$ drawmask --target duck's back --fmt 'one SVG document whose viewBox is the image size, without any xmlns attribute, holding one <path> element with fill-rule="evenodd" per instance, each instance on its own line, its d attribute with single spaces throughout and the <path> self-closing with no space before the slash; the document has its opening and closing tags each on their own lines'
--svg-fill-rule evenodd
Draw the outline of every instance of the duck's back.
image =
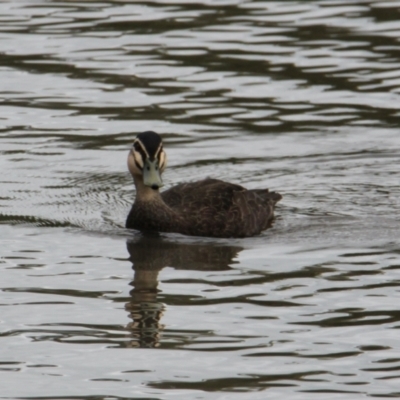
<svg viewBox="0 0 400 400">
<path fill-rule="evenodd" d="M 208 178 L 200 181 L 180 184 L 162 193 L 161 196 L 166 205 L 180 215 L 186 223 L 182 229 L 178 228 L 174 231 L 192 235 L 216 237 L 243 237 L 255 235 L 259 233 L 270 225 L 273 216 L 274 206 L 281 198 L 280 194 L 268 191 L 268 189 L 258 190 L 248 190 L 239 185 L 228 183 L 220 180 Z"/>
</svg>

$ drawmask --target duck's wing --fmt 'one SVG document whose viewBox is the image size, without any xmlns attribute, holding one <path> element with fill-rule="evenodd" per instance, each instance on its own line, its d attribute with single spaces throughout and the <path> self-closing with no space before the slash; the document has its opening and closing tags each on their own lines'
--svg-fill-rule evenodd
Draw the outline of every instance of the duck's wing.
<svg viewBox="0 0 400 400">
<path fill-rule="evenodd" d="M 179 184 L 161 193 L 161 197 L 168 206 L 180 212 L 188 212 L 197 210 L 206 207 L 211 207 L 217 210 L 227 210 L 231 207 L 233 198 L 235 192 L 247 190 L 239 185 L 229 183 L 216 179 L 207 178 L 199 181 Z"/>
<path fill-rule="evenodd" d="M 237 236 L 253 236 L 270 227 L 274 214 L 275 205 L 282 197 L 279 193 L 273 192 L 269 192 L 267 188 L 262 190 L 245 190 L 234 194 L 233 205 L 227 221 L 227 232 L 238 232 Z"/>
<path fill-rule="evenodd" d="M 270 192 L 266 189 L 262 190 L 248 190 L 239 185 L 229 183 L 215 179 L 207 179 L 200 181 L 178 185 L 160 194 L 167 205 L 176 211 L 188 221 L 188 233 L 192 235 L 222 237 L 240 237 L 251 236 L 259 233 L 270 225 L 275 204 L 282 198 L 278 193 Z"/>
</svg>

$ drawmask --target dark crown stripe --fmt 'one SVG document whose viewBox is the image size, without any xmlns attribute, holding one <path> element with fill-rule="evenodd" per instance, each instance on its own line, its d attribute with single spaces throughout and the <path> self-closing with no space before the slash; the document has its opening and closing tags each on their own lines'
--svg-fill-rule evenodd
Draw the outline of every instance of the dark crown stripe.
<svg viewBox="0 0 400 400">
<path fill-rule="evenodd" d="M 137 135 L 137 139 L 136 139 L 143 147 L 143 148 L 147 154 L 147 155 L 150 160 L 154 160 L 160 150 L 160 146 L 162 145 L 162 141 L 160 136 L 156 133 L 152 131 L 147 131 Z"/>
</svg>

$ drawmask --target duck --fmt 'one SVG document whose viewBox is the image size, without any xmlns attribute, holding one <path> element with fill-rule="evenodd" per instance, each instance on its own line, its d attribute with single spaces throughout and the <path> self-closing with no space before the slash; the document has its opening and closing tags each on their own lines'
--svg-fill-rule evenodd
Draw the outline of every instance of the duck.
<svg viewBox="0 0 400 400">
<path fill-rule="evenodd" d="M 162 192 L 159 191 L 163 185 L 162 176 L 167 164 L 167 156 L 164 150 L 161 136 L 153 131 L 145 131 L 137 135 L 129 152 L 127 161 L 128 169 L 133 178 L 136 191 L 136 197 L 126 220 L 125 228 L 151 233 L 157 233 L 170 232 L 193 236 L 224 238 L 239 238 L 255 236 L 271 226 L 274 216 L 275 204 L 283 198 L 278 192 L 271 192 L 267 189 L 247 189 L 239 185 L 208 177 L 198 181 L 181 183 Z"/>
</svg>

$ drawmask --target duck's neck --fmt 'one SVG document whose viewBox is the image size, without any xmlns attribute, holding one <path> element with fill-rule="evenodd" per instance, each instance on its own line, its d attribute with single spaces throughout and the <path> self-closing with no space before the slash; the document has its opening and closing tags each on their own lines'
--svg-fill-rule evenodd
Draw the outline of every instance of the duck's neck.
<svg viewBox="0 0 400 400">
<path fill-rule="evenodd" d="M 136 187 L 136 200 L 134 201 L 145 202 L 160 201 L 161 197 L 158 189 L 156 190 L 153 189 L 149 187 L 144 184 L 142 176 L 137 175 L 133 175 L 135 187 Z"/>
</svg>

